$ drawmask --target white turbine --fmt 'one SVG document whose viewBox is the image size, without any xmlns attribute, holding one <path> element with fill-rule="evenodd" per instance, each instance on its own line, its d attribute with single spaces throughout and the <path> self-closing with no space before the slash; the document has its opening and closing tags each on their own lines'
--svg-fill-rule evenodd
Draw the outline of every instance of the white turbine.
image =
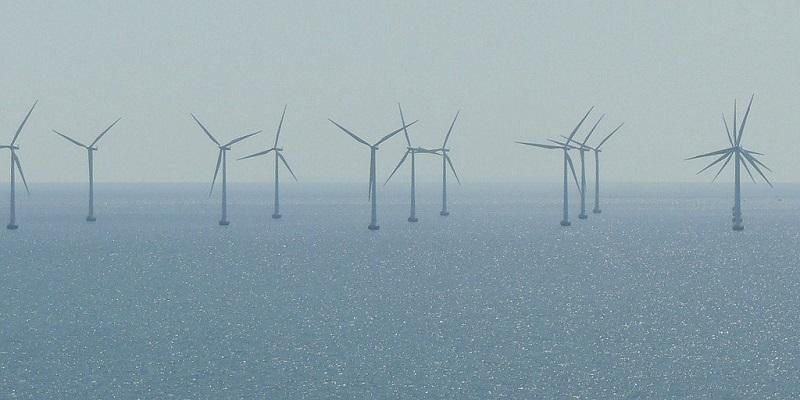
<svg viewBox="0 0 800 400">
<path fill-rule="evenodd" d="M 247 134 L 234 139 L 227 143 L 221 144 L 195 116 L 193 113 L 191 116 L 209 138 L 213 142 L 218 146 L 218 156 L 209 194 L 209 197 L 211 197 L 217 176 L 221 165 L 222 167 L 222 214 L 218 225 L 225 226 L 230 224 L 227 218 L 227 185 L 226 156 L 227 151 L 229 151 L 232 145 L 257 134 L 261 132 L 260 130 L 253 133 Z"/>
<path fill-rule="evenodd" d="M 21 123 L 9 145 L 0 145 L 0 149 L 9 149 L 11 158 L 10 177 L 10 218 L 6 229 L 13 230 L 18 228 L 16 221 L 15 199 L 16 177 L 16 170 L 18 170 L 24 185 L 27 193 L 30 193 L 21 165 L 18 155 L 16 153 L 19 147 L 16 143 L 24 126 L 38 102 L 37 100 L 32 106 Z"/>
<path fill-rule="evenodd" d="M 448 153 L 451 149 L 447 148 L 447 143 L 451 134 L 455 123 L 460 113 L 458 110 L 449 128 L 442 145 L 440 148 L 430 149 L 434 151 L 442 157 L 442 209 L 439 214 L 442 216 L 447 216 L 450 214 L 447 208 L 447 169 L 448 165 L 459 185 L 461 184 L 460 180 L 458 176 Z"/>
<path fill-rule="evenodd" d="M 404 125 L 400 128 L 386 135 L 374 144 L 370 144 L 364 140 L 334 121 L 330 119 L 328 120 L 346 133 L 356 141 L 370 148 L 370 166 L 369 189 L 368 197 L 371 201 L 371 217 L 368 229 L 373 231 L 379 229 L 379 225 L 377 225 L 377 211 L 376 188 L 376 152 L 379 148 L 378 146 L 398 133 L 404 130 L 408 127 L 416 123 L 417 121 Z"/>
<path fill-rule="evenodd" d="M 294 179 L 297 181 L 296 177 L 288 163 L 282 154 L 283 148 L 278 148 L 278 142 L 287 107 L 285 106 L 278 126 L 273 147 L 263 151 L 258 152 L 238 159 L 242 160 L 266 155 L 273 151 L 275 152 L 274 165 L 274 211 L 272 215 L 273 220 L 281 218 L 279 206 L 279 161 L 283 163 Z"/>
<path fill-rule="evenodd" d="M 99 150 L 95 146 L 103 136 L 115 126 L 119 122 L 121 118 L 119 118 L 98 135 L 92 143 L 88 146 L 55 130 L 53 132 L 76 145 L 87 150 L 88 158 L 89 188 L 89 209 L 86 221 L 91 222 L 97 221 L 94 214 L 94 190 L 93 185 L 94 181 L 93 166 L 93 152 Z"/>
</svg>

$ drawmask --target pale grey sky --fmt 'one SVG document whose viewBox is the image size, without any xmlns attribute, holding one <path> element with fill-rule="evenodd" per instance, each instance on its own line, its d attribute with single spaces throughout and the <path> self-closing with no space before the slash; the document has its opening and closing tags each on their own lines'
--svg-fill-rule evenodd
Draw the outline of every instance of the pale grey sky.
<svg viewBox="0 0 800 400">
<path fill-rule="evenodd" d="M 218 2 L 172 1 L 83 1 L 4 2 L 0 7 L 0 52 L 3 56 L 0 99 L 0 142 L 8 142 L 31 102 L 41 100 L 22 137 L 20 155 L 30 183 L 84 181 L 86 173 L 85 154 L 49 131 L 54 128 L 87 142 L 120 115 L 124 120 L 101 142 L 96 161 L 97 181 L 210 181 L 217 151 L 188 115 L 192 111 L 223 141 L 259 128 L 266 132 L 234 147 L 234 157 L 269 147 L 284 103 L 289 103 L 282 141 L 286 156 L 301 179 L 368 180 L 368 151 L 327 122 L 330 117 L 371 141 L 400 126 L 396 102 L 402 102 L 407 118 L 421 120 L 411 131 L 413 141 L 428 147 L 439 144 L 456 110 L 462 111 L 452 137 L 453 159 L 465 181 L 505 180 L 558 181 L 561 167 L 558 154 L 515 145 L 513 140 L 540 140 L 568 132 L 591 104 L 597 107 L 591 119 L 607 114 L 598 137 L 623 120 L 627 125 L 606 147 L 603 172 L 608 181 L 708 181 L 711 176 L 693 177 L 702 163 L 681 161 L 687 156 L 724 147 L 726 141 L 720 113 L 730 116 L 734 97 L 743 102 L 755 91 L 756 98 L 745 138 L 746 145 L 763 153 L 776 181 L 800 181 L 796 155 L 800 121 L 800 3 L 792 1 L 594 1 L 511 2 L 416 1 Z M 231 181 L 272 180 L 266 160 L 231 162 Z M 405 148 L 400 136 L 380 148 L 379 178 L 387 176 Z M 421 165 L 421 174 L 435 178 L 440 166 L 432 160 Z M 0 154 L 0 180 L 8 181 L 8 155 Z"/>
</svg>

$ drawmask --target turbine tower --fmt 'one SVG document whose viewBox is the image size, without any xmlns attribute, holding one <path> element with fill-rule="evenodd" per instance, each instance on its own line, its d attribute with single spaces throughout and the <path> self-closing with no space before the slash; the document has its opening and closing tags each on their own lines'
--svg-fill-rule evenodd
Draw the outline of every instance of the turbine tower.
<svg viewBox="0 0 800 400">
<path fill-rule="evenodd" d="M 564 155 L 563 168 L 563 212 L 561 226 L 570 226 L 568 203 L 568 169 L 572 174 L 579 191 L 581 190 L 573 164 L 568 152 L 573 149 L 579 149 L 568 144 L 571 141 L 578 130 L 593 109 L 593 106 L 587 112 L 568 137 L 566 143 L 555 142 L 555 145 L 534 143 L 529 142 L 517 141 L 517 143 L 525 145 L 547 149 L 555 149 L 562 150 Z"/>
<path fill-rule="evenodd" d="M 279 210 L 279 161 L 283 163 L 294 179 L 297 181 L 296 177 L 283 155 L 282 156 L 283 148 L 278 148 L 278 142 L 287 107 L 285 106 L 278 126 L 273 147 L 263 151 L 240 158 L 238 159 L 241 160 L 262 156 L 274 151 L 275 152 L 274 167 L 274 211 L 272 215 L 272 219 L 278 219 L 282 217 Z"/>
<path fill-rule="evenodd" d="M 115 126 L 119 122 L 121 118 L 119 118 L 115 121 L 97 136 L 93 142 L 88 146 L 55 130 L 53 132 L 74 144 L 87 150 L 88 158 L 89 188 L 89 209 L 86 221 L 91 222 L 97 221 L 94 214 L 94 190 L 93 186 L 94 182 L 93 163 L 93 152 L 99 150 L 95 146 L 103 136 Z"/>
<path fill-rule="evenodd" d="M 227 187 L 226 156 L 232 145 L 257 134 L 261 132 L 260 130 L 252 133 L 241 136 L 226 143 L 222 144 L 215 138 L 197 118 L 193 113 L 191 116 L 209 138 L 214 143 L 218 146 L 218 156 L 209 194 L 209 198 L 211 197 L 220 167 L 222 165 L 222 211 L 219 225 L 226 226 L 230 224 L 227 217 Z"/>
<path fill-rule="evenodd" d="M 431 149 L 442 157 L 442 209 L 440 212 L 440 216 L 447 216 L 450 214 L 447 208 L 447 170 L 448 164 L 459 185 L 461 184 L 458 176 L 451 160 L 448 154 L 450 150 L 447 146 L 447 142 L 449 138 L 455 123 L 459 115 L 460 111 L 458 111 L 455 116 L 448 130 L 441 148 Z"/>
<path fill-rule="evenodd" d="M 748 106 L 737 132 L 737 110 L 736 101 L 734 101 L 733 122 L 733 132 L 730 130 L 724 115 L 722 117 L 730 147 L 720 150 L 704 154 L 689 158 L 688 160 L 697 159 L 712 156 L 720 156 L 696 174 L 700 174 L 718 163 L 723 162 L 722 166 L 714 177 L 712 181 L 715 181 L 733 157 L 735 175 L 733 217 L 732 219 L 734 231 L 742 231 L 744 228 L 741 210 L 741 200 L 740 169 L 743 166 L 753 182 L 756 181 L 748 165 L 748 162 L 764 180 L 768 184 L 772 187 L 771 183 L 767 178 L 761 169 L 761 167 L 771 172 L 767 166 L 757 159 L 756 155 L 762 155 L 764 154 L 745 149 L 741 144 L 743 133 L 751 107 L 754 96 L 752 94 Z"/>
<path fill-rule="evenodd" d="M 25 187 L 27 193 L 29 194 L 28 186 L 25 178 L 23 172 L 19 158 L 16 152 L 20 148 L 16 143 L 24 126 L 27 122 L 38 101 L 35 101 L 18 128 L 9 145 L 0 145 L 0 149 L 8 149 L 10 152 L 11 159 L 10 174 L 10 218 L 6 229 L 13 230 L 17 229 L 15 203 L 16 171 L 17 169 Z"/>
<path fill-rule="evenodd" d="M 369 189 L 368 197 L 371 201 L 371 217 L 368 229 L 374 231 L 379 229 L 377 222 L 377 211 L 376 188 L 376 152 L 379 148 L 379 145 L 392 137 L 396 134 L 417 122 L 417 120 L 400 128 L 386 135 L 374 144 L 370 144 L 364 140 L 334 121 L 330 119 L 328 120 L 346 133 L 356 141 L 370 148 L 370 166 Z"/>
<path fill-rule="evenodd" d="M 419 147 L 412 147 L 411 141 L 407 131 L 407 129 L 403 129 L 407 145 L 407 150 L 384 184 L 385 186 L 411 154 L 411 166 L 410 213 L 408 220 L 410 222 L 418 222 L 418 218 L 416 216 L 416 203 L 415 194 L 416 190 L 415 185 L 416 176 L 415 163 L 415 157 L 417 153 L 425 154 L 432 154 L 439 155 L 436 151 Z M 402 124 L 405 126 L 404 116 L 400 104 L 398 104 Z"/>
<path fill-rule="evenodd" d="M 602 212 L 600 208 L 600 174 L 599 153 L 602 152 L 601 148 L 625 123 L 621 123 L 595 147 L 591 147 L 586 145 L 583 146 L 594 152 L 595 166 L 595 200 L 594 204 L 593 213 L 598 214 Z"/>
</svg>

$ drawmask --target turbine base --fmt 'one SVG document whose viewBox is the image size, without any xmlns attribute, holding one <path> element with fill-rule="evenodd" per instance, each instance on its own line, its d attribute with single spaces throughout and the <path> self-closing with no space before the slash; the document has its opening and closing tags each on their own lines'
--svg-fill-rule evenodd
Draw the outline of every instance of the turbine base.
<svg viewBox="0 0 800 400">
<path fill-rule="evenodd" d="M 221 220 L 220 222 L 219 220 L 219 225 L 222 226 L 227 226 L 231 223 L 229 221 L 225 220 Z"/>
<path fill-rule="evenodd" d="M 564 220 L 566 221 L 561 221 L 560 224 L 561 226 L 566 227 L 571 226 L 571 223 L 572 222 Z"/>
<path fill-rule="evenodd" d="M 578 219 L 584 220 L 588 219 L 588 215 L 584 214 L 580 214 L 578 217 L 580 218 Z"/>
<path fill-rule="evenodd" d="M 279 219 L 283 216 L 280 214 L 276 213 L 271 215 L 272 219 Z"/>
<path fill-rule="evenodd" d="M 602 213 L 601 209 L 597 208 L 596 207 L 593 211 L 593 213 L 598 214 Z"/>
<path fill-rule="evenodd" d="M 380 229 L 381 228 L 377 225 L 369 225 L 368 228 L 369 230 L 376 231 Z"/>
<path fill-rule="evenodd" d="M 440 216 L 448 216 L 451 214 L 447 211 L 444 211 L 444 210 L 440 212 Z"/>
<path fill-rule="evenodd" d="M 733 231 L 742 231 L 744 230 L 744 226 L 742 225 L 734 225 L 733 227 Z"/>
<path fill-rule="evenodd" d="M 14 224 L 8 224 L 7 227 L 8 230 L 14 230 L 18 229 L 18 225 Z"/>
<path fill-rule="evenodd" d="M 87 216 L 86 221 L 89 222 L 95 222 L 96 220 L 97 219 L 93 216 Z"/>
<path fill-rule="evenodd" d="M 408 220 L 408 222 L 418 222 L 418 218 L 414 217 L 409 217 Z"/>
</svg>

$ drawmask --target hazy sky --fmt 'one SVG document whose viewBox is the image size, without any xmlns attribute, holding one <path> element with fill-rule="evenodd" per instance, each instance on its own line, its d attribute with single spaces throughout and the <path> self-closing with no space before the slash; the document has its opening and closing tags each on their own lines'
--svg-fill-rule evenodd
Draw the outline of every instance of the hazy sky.
<svg viewBox="0 0 800 400">
<path fill-rule="evenodd" d="M 282 139 L 287 158 L 301 179 L 367 180 L 369 152 L 326 121 L 330 117 L 371 141 L 400 126 L 396 103 L 402 102 L 407 118 L 421 120 L 410 132 L 417 145 L 439 145 L 456 110 L 462 111 L 451 140 L 453 159 L 465 181 L 504 179 L 532 181 L 559 180 L 560 154 L 513 144 L 514 139 L 537 140 L 568 133 L 591 104 L 597 106 L 592 119 L 606 113 L 600 136 L 624 120 L 625 128 L 606 146 L 603 174 L 612 181 L 708 181 L 710 176 L 694 177 L 702 163 L 681 161 L 688 156 L 721 148 L 726 144 L 720 113 L 731 114 L 734 97 L 744 103 L 751 93 L 757 93 L 744 144 L 763 153 L 776 181 L 800 181 L 796 154 L 800 127 L 800 3 L 793 1 L 721 1 L 711 2 L 585 1 L 517 2 L 409 1 L 230 2 L 160 1 L 81 1 L 3 2 L 0 6 L 0 72 L 0 142 L 7 143 L 33 100 L 41 100 L 20 141 L 23 165 L 30 183 L 86 181 L 85 153 L 50 132 L 53 128 L 88 142 L 118 116 L 124 118 L 102 142 L 95 160 L 97 181 L 210 181 L 217 151 L 188 115 L 193 111 L 221 141 L 261 128 L 266 132 L 234 147 L 233 157 L 270 147 L 283 104 L 289 104 Z M 231 181 L 272 180 L 268 160 L 230 162 Z M 378 175 L 386 177 L 405 149 L 400 135 L 380 148 Z M 439 163 L 420 159 L 422 179 L 438 179 Z M 8 181 L 8 152 L 0 154 L 0 179 Z"/>
</svg>

